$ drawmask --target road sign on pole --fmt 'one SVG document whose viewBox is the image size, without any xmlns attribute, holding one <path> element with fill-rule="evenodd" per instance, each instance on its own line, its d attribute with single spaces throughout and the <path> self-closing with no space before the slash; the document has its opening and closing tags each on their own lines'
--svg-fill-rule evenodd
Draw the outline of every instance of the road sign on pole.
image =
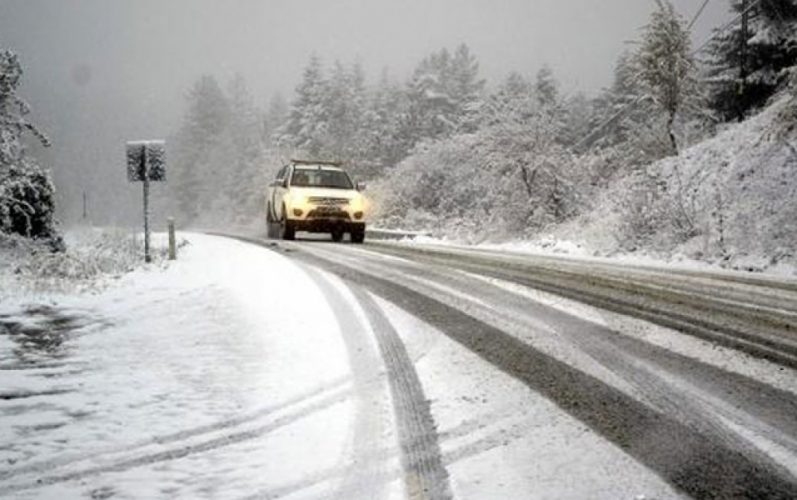
<svg viewBox="0 0 797 500">
<path fill-rule="evenodd" d="M 149 182 L 165 181 L 165 142 L 161 140 L 153 140 L 151 141 L 132 141 L 126 143 L 127 163 L 127 173 L 129 182 L 143 182 L 143 202 L 145 245 L 145 262 L 151 262 L 150 249 L 149 218 Z"/>
</svg>

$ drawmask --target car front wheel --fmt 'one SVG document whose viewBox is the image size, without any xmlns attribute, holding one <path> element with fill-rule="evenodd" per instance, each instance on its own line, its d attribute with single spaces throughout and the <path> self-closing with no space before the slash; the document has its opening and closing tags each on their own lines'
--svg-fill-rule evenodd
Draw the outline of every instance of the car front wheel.
<svg viewBox="0 0 797 500">
<path fill-rule="evenodd" d="M 292 223 L 287 218 L 285 215 L 287 213 L 283 207 L 283 216 L 280 222 L 280 235 L 281 239 L 286 240 L 295 240 L 295 229 Z"/>
<path fill-rule="evenodd" d="M 363 227 L 364 228 L 356 229 L 352 230 L 351 235 L 351 239 L 352 243 L 362 244 L 364 242 L 365 238 L 365 228 Z"/>
</svg>

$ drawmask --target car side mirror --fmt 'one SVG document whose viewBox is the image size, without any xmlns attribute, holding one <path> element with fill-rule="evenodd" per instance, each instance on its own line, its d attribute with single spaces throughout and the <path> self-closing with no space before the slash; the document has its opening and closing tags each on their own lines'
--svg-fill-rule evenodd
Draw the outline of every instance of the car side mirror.
<svg viewBox="0 0 797 500">
<path fill-rule="evenodd" d="M 365 182 L 357 182 L 356 185 L 356 190 L 361 192 L 366 190 L 367 186 Z"/>
<path fill-rule="evenodd" d="M 281 186 L 284 188 L 288 188 L 289 180 L 287 177 L 281 182 Z"/>
</svg>

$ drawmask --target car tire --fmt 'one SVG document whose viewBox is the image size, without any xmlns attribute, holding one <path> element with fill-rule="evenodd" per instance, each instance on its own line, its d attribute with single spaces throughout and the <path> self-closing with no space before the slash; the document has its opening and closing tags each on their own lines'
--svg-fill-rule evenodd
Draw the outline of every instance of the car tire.
<svg viewBox="0 0 797 500">
<path fill-rule="evenodd" d="M 293 225 L 290 220 L 285 217 L 286 212 L 283 206 L 283 217 L 280 222 L 279 229 L 279 235 L 281 239 L 286 240 L 295 240 L 295 229 Z"/>
<path fill-rule="evenodd" d="M 351 241 L 352 243 L 361 244 L 364 242 L 365 238 L 365 229 L 363 228 L 361 229 L 356 229 L 351 231 Z"/>
<path fill-rule="evenodd" d="M 272 210 L 270 202 L 267 207 L 266 221 L 267 237 L 269 239 L 278 239 L 280 235 L 279 224 L 275 222 L 272 214 Z"/>
<path fill-rule="evenodd" d="M 280 239 L 280 224 L 273 222 L 269 222 L 267 230 L 267 237 L 270 239 Z"/>
<path fill-rule="evenodd" d="M 340 242 L 343 240 L 344 232 L 340 230 L 336 230 L 331 232 L 331 237 L 333 242 Z"/>
</svg>

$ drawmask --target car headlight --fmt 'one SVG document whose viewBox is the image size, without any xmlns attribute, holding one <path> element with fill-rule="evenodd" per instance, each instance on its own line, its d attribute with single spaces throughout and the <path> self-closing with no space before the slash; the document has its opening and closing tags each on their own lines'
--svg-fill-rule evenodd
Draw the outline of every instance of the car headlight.
<svg viewBox="0 0 797 500">
<path fill-rule="evenodd" d="M 365 211 L 365 201 L 363 195 L 357 195 L 350 200 L 350 206 L 351 210 L 356 211 Z"/>
<path fill-rule="evenodd" d="M 291 206 L 299 208 L 303 208 L 307 204 L 307 200 L 305 196 L 299 194 L 293 193 L 290 198 Z"/>
</svg>

